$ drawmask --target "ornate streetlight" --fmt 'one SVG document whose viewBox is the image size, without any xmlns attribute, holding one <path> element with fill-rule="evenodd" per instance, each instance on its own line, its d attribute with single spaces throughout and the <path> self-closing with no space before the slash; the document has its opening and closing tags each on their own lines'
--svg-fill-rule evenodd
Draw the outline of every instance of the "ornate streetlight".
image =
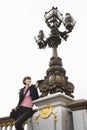
<svg viewBox="0 0 87 130">
<path fill-rule="evenodd" d="M 39 49 L 43 49 L 44 48 L 48 45 L 51 49 L 52 47 L 52 57 L 50 59 L 49 67 L 47 71 L 46 70 L 46 75 L 43 81 L 44 82 L 41 82 L 39 87 L 42 94 L 41 96 L 45 96 L 49 94 L 47 93 L 65 92 L 65 94 L 70 96 L 73 97 L 75 97 L 71 94 L 74 92 L 74 86 L 70 81 L 69 83 L 68 78 L 69 77 L 65 76 L 66 72 L 64 68 L 62 66 L 62 61 L 60 57 L 58 57 L 57 49 L 59 44 L 61 44 L 61 41 L 64 40 L 66 41 L 68 37 L 69 33 L 71 33 L 76 22 L 70 14 L 71 13 L 66 13 L 65 18 L 63 18 L 63 15 L 58 11 L 57 7 L 52 7 L 51 11 L 45 12 L 44 18 L 45 16 L 45 21 L 47 25 L 51 30 L 50 34 L 48 38 L 45 38 L 43 30 L 40 30 L 38 35 L 35 39 L 39 47 Z M 59 28 L 62 23 L 64 24 L 65 30 L 64 31 L 60 31 Z"/>
</svg>

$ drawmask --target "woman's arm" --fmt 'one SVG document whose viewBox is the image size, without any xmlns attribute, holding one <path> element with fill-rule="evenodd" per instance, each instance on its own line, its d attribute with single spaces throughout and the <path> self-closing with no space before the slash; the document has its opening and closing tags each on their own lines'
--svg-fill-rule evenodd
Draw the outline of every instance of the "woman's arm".
<svg viewBox="0 0 87 130">
<path fill-rule="evenodd" d="M 35 84 L 36 89 L 37 88 L 38 88 L 39 85 L 37 81 Z"/>
<path fill-rule="evenodd" d="M 35 85 L 36 88 L 40 87 L 38 86 L 45 80 L 37 80 L 37 81 Z"/>
</svg>

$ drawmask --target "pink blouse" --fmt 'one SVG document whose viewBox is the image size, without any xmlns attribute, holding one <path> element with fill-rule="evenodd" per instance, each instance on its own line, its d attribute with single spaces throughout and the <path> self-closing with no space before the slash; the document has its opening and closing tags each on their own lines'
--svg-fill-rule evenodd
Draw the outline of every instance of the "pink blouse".
<svg viewBox="0 0 87 130">
<path fill-rule="evenodd" d="M 23 101 L 22 102 L 20 106 L 28 107 L 32 107 L 33 106 L 32 99 L 30 95 L 30 91 L 28 91 L 25 96 Z M 26 91 L 26 87 L 24 90 L 24 94 Z"/>
</svg>

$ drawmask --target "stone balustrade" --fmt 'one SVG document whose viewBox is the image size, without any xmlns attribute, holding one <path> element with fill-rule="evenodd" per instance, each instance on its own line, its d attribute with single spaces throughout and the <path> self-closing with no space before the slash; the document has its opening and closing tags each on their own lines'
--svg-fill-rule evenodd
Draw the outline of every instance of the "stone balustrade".
<svg viewBox="0 0 87 130">
<path fill-rule="evenodd" d="M 14 124 L 15 122 L 12 118 L 8 117 L 2 117 L 4 118 L 0 118 L 0 130 L 15 130 Z M 28 123 L 30 119 L 28 120 L 24 123 L 24 127 L 28 128 L 26 127 L 28 127 Z"/>
<path fill-rule="evenodd" d="M 24 124 L 24 129 L 27 130 L 45 130 L 43 129 L 51 130 L 49 129 L 56 130 L 87 130 L 87 100 L 84 99 L 78 100 L 73 99 L 73 98 L 61 93 L 57 93 L 38 99 L 33 102 L 37 107 L 38 105 L 38 110 L 35 110 L 35 112 L 32 117 L 33 118 L 29 118 Z M 15 129 L 14 125 L 15 121 L 9 117 L 2 117 L 4 118 L 0 118 L 0 130 L 15 130 Z"/>
</svg>

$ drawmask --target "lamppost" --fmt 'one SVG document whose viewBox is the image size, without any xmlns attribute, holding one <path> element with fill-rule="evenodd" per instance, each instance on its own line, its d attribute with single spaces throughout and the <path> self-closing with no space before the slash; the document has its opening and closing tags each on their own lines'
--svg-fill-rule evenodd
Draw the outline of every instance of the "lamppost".
<svg viewBox="0 0 87 130">
<path fill-rule="evenodd" d="M 70 81 L 69 83 L 68 78 L 69 77 L 65 76 L 66 72 L 64 68 L 62 66 L 62 61 L 60 57 L 58 55 L 57 49 L 59 44 L 61 44 L 61 41 L 64 40 L 66 41 L 68 37 L 69 33 L 71 33 L 76 22 L 70 14 L 71 13 L 66 13 L 65 18 L 63 18 L 63 15 L 58 11 L 57 7 L 52 7 L 51 11 L 45 12 L 44 18 L 45 16 L 45 21 L 47 25 L 50 29 L 50 34 L 48 38 L 45 38 L 43 30 L 40 30 L 38 35 L 36 39 L 35 37 L 36 42 L 39 47 L 39 49 L 43 49 L 44 48 L 48 45 L 51 49 L 52 47 L 52 57 L 50 58 L 49 67 L 46 72 L 46 76 L 44 78 L 43 82 L 41 82 L 39 86 L 40 90 L 42 93 L 41 95 L 42 97 L 48 95 L 48 93 L 53 93 L 60 92 L 64 93 L 69 96 L 74 97 L 72 94 L 74 91 L 74 86 Z M 59 28 L 62 24 L 64 25 L 65 29 L 64 31 L 60 31 Z"/>
</svg>

